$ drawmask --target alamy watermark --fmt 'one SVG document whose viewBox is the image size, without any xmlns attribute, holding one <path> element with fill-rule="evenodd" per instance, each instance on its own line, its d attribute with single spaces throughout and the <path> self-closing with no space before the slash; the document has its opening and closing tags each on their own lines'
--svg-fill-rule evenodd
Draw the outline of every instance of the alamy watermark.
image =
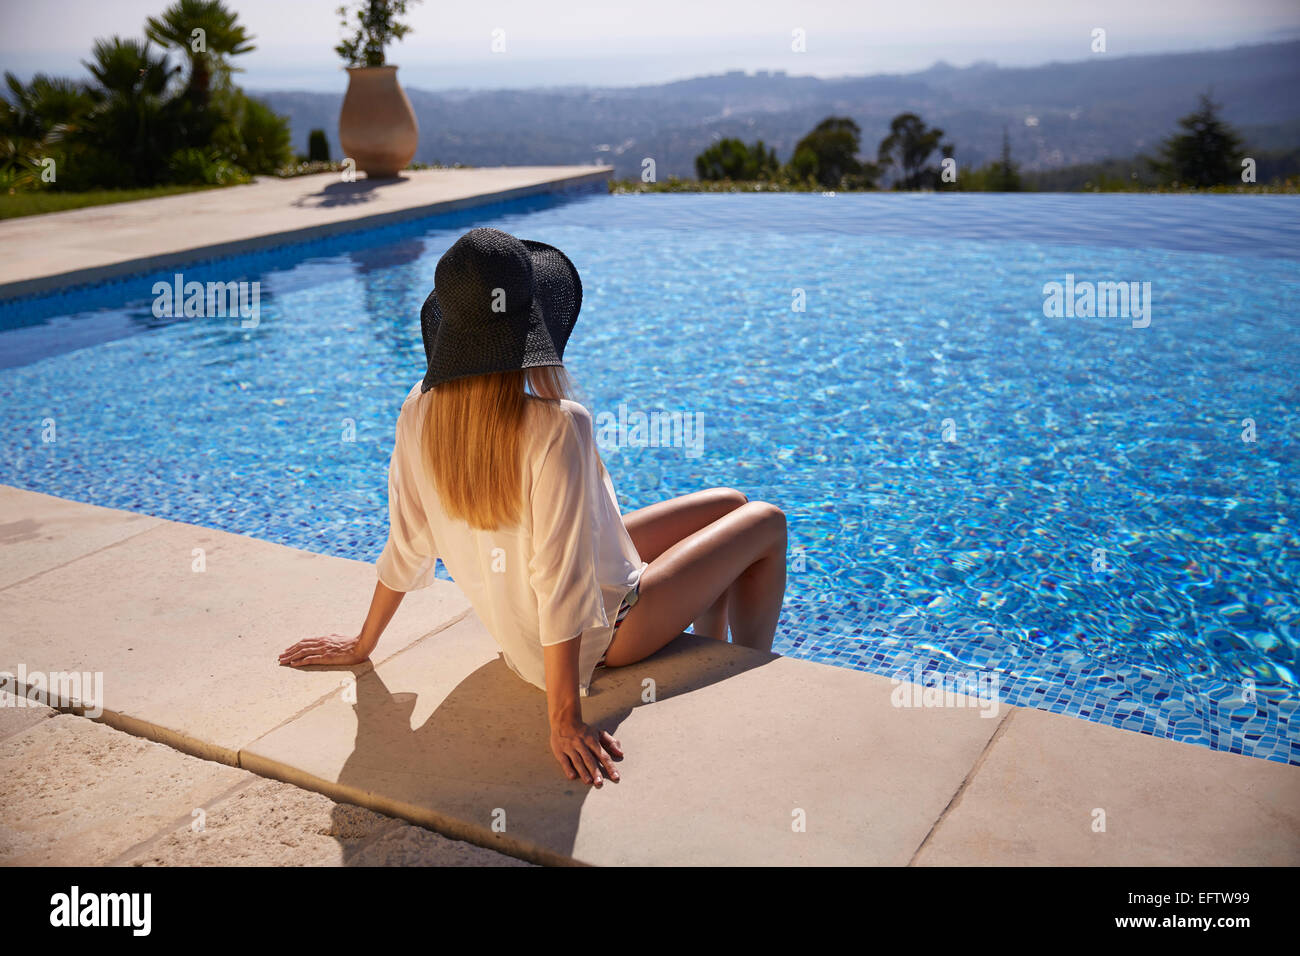
<svg viewBox="0 0 1300 956">
<path fill-rule="evenodd" d="M 260 320 L 260 281 L 206 282 L 184 281 L 182 274 L 176 273 L 172 283 L 161 281 L 155 283 L 151 290 L 155 298 L 152 307 L 153 315 L 158 318 L 223 317 L 241 317 L 241 328 L 256 328 Z"/>
<path fill-rule="evenodd" d="M 1100 282 L 1076 281 L 1073 274 L 1066 274 L 1064 283 L 1052 280 L 1043 285 L 1043 316 L 1051 318 L 1071 317 L 1130 318 L 1133 328 L 1147 328 L 1151 321 L 1151 282 L 1104 281 Z"/>
<path fill-rule="evenodd" d="M 50 897 L 51 910 L 49 920 L 51 926 L 68 928 L 83 927 L 114 927 L 129 928 L 134 936 L 148 936 L 151 931 L 151 892 L 94 893 L 82 891 L 78 885 L 72 885 L 67 893 L 57 893 Z"/>
<path fill-rule="evenodd" d="M 85 707 L 85 716 L 96 718 L 103 714 L 103 672 L 28 671 L 25 664 L 19 664 L 17 674 L 0 670 L 0 691 L 8 691 L 13 697 L 0 697 L 0 705 L 17 707 L 60 706 Z"/>
<path fill-rule="evenodd" d="M 699 457 L 703 451 L 704 433 L 703 412 L 661 411 L 645 412 L 629 411 L 626 404 L 620 403 L 617 414 L 609 411 L 600 412 L 595 417 L 594 422 L 598 446 L 602 451 L 627 447 L 682 447 L 687 458 Z"/>
<path fill-rule="evenodd" d="M 1001 682 L 998 673 L 983 671 L 968 672 L 962 671 L 951 676 L 924 669 L 918 663 L 913 665 L 911 673 L 903 672 L 891 679 L 894 689 L 891 693 L 891 703 L 898 708 L 980 708 L 982 718 L 996 717 L 998 710 Z"/>
</svg>

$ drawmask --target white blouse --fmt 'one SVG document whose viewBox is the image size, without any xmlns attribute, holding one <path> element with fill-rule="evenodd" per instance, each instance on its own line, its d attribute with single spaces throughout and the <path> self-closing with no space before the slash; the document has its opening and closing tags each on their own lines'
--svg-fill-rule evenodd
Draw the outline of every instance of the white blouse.
<svg viewBox="0 0 1300 956">
<path fill-rule="evenodd" d="M 641 560 L 624 526 L 612 480 L 599 466 L 590 413 L 578 402 L 528 400 L 522 444 L 524 502 L 517 526 L 490 531 L 475 528 L 444 513 L 420 448 L 422 427 L 432 392 L 421 392 L 417 382 L 401 406 L 389 473 L 390 536 L 376 564 L 379 581 L 395 591 L 410 591 L 431 585 L 438 557 L 501 648 L 506 665 L 525 680 L 545 690 L 544 647 L 580 637 L 579 693 L 586 697 L 596 664 L 613 639 L 612 625 L 623 597 L 636 585 L 648 563 Z"/>
</svg>

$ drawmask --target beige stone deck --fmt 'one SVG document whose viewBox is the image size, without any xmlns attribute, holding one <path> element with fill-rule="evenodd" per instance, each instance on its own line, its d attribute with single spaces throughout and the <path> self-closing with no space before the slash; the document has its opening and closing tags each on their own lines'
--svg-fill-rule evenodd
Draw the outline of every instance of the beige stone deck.
<svg viewBox="0 0 1300 956">
<path fill-rule="evenodd" d="M 0 221 L 0 299 L 40 292 L 122 274 L 161 268 L 199 258 L 236 253 L 525 196 L 606 182 L 613 167 L 597 166 L 408 170 L 395 180 L 343 182 L 338 174 L 328 173 L 289 179 L 261 178 L 247 185 Z"/>
<path fill-rule="evenodd" d="M 294 855 L 270 845 L 297 828 L 364 835 L 302 841 L 300 862 L 509 862 L 466 843 L 532 862 L 608 864 L 1300 864 L 1300 768 L 1157 739 L 1068 717 L 1006 706 L 991 720 L 974 708 L 908 709 L 892 707 L 889 679 L 685 636 L 646 663 L 601 674 L 583 708 L 588 720 L 612 731 L 626 746 L 621 782 L 596 791 L 564 780 L 547 749 L 544 695 L 512 675 L 454 585 L 441 583 L 407 596 L 368 667 L 306 670 L 278 667 L 276 653 L 300 637 L 357 628 L 374 583 L 372 565 L 306 553 L 241 536 L 0 487 L 0 670 L 102 672 L 102 725 L 71 715 L 0 707 L 0 767 L 7 782 L 0 808 L 0 862 L 24 862 L 47 850 L 63 862 L 260 862 Z M 161 774 L 164 795 L 143 805 L 131 792 Z M 194 808 L 209 808 L 210 832 L 201 844 L 189 826 Z M 317 799 L 250 779 L 249 772 L 323 794 Z M 27 809 L 45 798 L 59 813 L 37 818 Z M 266 820 L 265 809 L 286 800 L 290 815 Z M 80 769 L 97 756 L 102 775 L 86 780 Z M 384 814 L 351 820 L 350 803 Z M 194 548 L 205 549 L 206 571 L 192 571 Z M 1106 832 L 1092 830 L 1097 809 L 1105 811 Z M 433 841 L 427 829 L 463 842 Z"/>
<path fill-rule="evenodd" d="M 43 706 L 15 707 L 11 695 L 0 695 L 0 865 L 111 866 L 215 865 L 296 866 L 450 865 L 519 866 L 524 862 L 353 805 L 336 803 L 321 795 L 222 764 L 191 757 L 166 746 Z"/>
</svg>

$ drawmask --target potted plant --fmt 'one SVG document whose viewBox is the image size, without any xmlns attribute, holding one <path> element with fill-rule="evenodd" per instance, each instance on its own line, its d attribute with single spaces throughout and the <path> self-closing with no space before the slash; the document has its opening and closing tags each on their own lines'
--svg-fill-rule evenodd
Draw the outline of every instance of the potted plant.
<svg viewBox="0 0 1300 956">
<path fill-rule="evenodd" d="M 369 178 L 394 178 L 414 157 L 418 143 L 418 125 L 410 103 L 396 79 L 397 66 L 385 62 L 385 46 L 411 32 L 409 27 L 396 19 L 405 15 L 408 3 L 420 0 L 362 0 L 352 5 L 338 7 L 343 27 L 351 33 L 334 49 L 347 63 L 349 82 L 339 120 L 339 140 L 345 158 L 351 158 Z"/>
</svg>

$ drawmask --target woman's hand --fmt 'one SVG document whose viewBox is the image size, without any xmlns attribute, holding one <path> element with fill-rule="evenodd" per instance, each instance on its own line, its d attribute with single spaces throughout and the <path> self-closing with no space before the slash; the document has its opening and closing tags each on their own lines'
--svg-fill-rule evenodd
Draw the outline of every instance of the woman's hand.
<svg viewBox="0 0 1300 956">
<path fill-rule="evenodd" d="M 327 636 L 303 640 L 295 644 L 282 653 L 279 658 L 279 664 L 296 667 L 306 665 L 334 665 L 349 666 L 362 663 L 370 658 L 368 653 L 361 653 L 360 637 L 348 637 L 338 634 L 332 634 Z"/>
<path fill-rule="evenodd" d="M 613 761 L 613 755 L 622 758 L 624 754 L 618 741 L 606 731 L 597 732 L 588 725 L 580 721 L 552 723 L 550 741 L 552 751 L 569 780 L 580 779 L 599 788 L 603 785 L 602 771 L 611 780 L 617 783 L 620 778 Z"/>
<path fill-rule="evenodd" d="M 324 665 L 349 666 L 360 664 L 368 660 L 386 626 L 407 592 L 396 591 L 377 581 L 368 613 L 360 634 L 356 637 L 334 634 L 300 641 L 279 655 L 279 663 L 284 666 Z"/>
</svg>

